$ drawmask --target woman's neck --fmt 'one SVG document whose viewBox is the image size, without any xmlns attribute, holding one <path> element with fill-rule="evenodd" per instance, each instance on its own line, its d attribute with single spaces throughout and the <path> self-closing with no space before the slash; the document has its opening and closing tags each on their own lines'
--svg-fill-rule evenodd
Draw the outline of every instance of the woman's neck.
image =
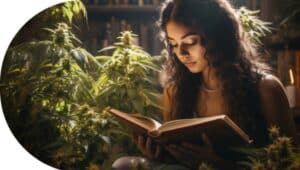
<svg viewBox="0 0 300 170">
<path fill-rule="evenodd" d="M 216 74 L 216 70 L 213 68 L 208 66 L 208 67 L 205 68 L 202 73 L 202 80 L 204 88 L 210 90 L 215 90 L 220 88 L 221 87 L 221 83 Z"/>
</svg>

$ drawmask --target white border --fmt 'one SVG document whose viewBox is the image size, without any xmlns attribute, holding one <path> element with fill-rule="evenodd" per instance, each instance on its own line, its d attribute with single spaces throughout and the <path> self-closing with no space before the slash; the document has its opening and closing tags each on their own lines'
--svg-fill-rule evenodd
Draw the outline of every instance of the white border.
<svg viewBox="0 0 300 170">
<path fill-rule="evenodd" d="M 19 1 L 11 0 L 5 0 L 1 2 L 0 9 L 0 21 L 1 25 L 0 30 L 0 51 L 1 67 L 2 69 L 3 59 L 7 49 L 10 43 L 13 38 L 23 25 L 35 15 L 48 7 L 54 5 L 63 1 L 64 0 L 17 0 Z M 0 136 L 1 134 L 0 143 L 0 169 L 6 169 L 15 170 L 20 169 L 41 170 L 52 170 L 54 169 L 42 163 L 29 154 L 17 141 L 9 129 L 5 120 L 3 113 L 2 107 L 1 105 L 0 114 Z"/>
</svg>

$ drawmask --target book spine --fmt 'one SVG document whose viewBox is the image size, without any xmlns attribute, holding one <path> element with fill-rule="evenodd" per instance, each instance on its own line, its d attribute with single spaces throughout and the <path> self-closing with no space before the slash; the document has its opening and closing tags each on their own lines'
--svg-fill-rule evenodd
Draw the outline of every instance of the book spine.
<svg viewBox="0 0 300 170">
<path fill-rule="evenodd" d="M 138 5 L 138 1 L 140 0 L 129 0 L 129 4 L 132 5 Z"/>
<path fill-rule="evenodd" d="M 159 0 L 153 0 L 152 4 L 155 5 L 159 5 L 160 1 L 159 3 Z"/>
<path fill-rule="evenodd" d="M 101 5 L 108 5 L 109 4 L 109 0 L 97 0 L 99 1 L 98 4 Z"/>
<path fill-rule="evenodd" d="M 148 40 L 149 42 L 148 35 L 148 30 L 146 25 L 142 23 L 140 25 L 140 34 L 141 38 L 140 39 L 141 45 L 144 49 L 148 49 Z"/>
<path fill-rule="evenodd" d="M 138 0 L 138 4 L 139 6 L 143 6 L 144 4 L 144 0 Z"/>
</svg>

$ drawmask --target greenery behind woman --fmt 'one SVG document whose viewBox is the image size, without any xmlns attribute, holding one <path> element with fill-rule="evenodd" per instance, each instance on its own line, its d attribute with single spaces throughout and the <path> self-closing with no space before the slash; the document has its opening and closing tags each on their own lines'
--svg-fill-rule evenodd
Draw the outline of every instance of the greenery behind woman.
<svg viewBox="0 0 300 170">
<path fill-rule="evenodd" d="M 231 118 L 254 139 L 254 146 L 264 146 L 269 142 L 268 137 L 267 128 L 273 125 L 280 127 L 282 134 L 292 137 L 294 144 L 297 145 L 296 131 L 287 100 L 281 82 L 274 76 L 270 74 L 268 66 L 259 60 L 261 57 L 256 50 L 255 44 L 251 43 L 248 36 L 243 30 L 233 8 L 226 0 L 167 0 L 162 7 L 159 23 L 162 31 L 162 35 L 169 51 L 169 55 L 165 71 L 168 76 L 166 80 L 163 97 L 164 111 L 163 115 L 164 121 L 168 121 L 176 119 L 209 116 L 220 114 L 226 114 Z M 163 150 L 166 150 L 179 162 L 193 168 L 197 167 L 199 163 L 203 161 L 221 166 L 231 166 L 230 162 L 224 160 L 214 152 L 211 148 L 214 142 L 207 139 L 207 147 L 186 143 L 179 145 L 157 146 L 151 139 L 140 136 L 136 136 L 134 140 L 143 154 L 150 159 L 156 159 L 163 155 Z"/>
</svg>

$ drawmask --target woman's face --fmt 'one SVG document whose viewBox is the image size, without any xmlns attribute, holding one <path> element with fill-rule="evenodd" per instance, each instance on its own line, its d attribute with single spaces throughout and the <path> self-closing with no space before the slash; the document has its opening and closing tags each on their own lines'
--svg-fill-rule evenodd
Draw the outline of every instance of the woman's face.
<svg viewBox="0 0 300 170">
<path fill-rule="evenodd" d="M 194 73 L 198 73 L 203 72 L 204 69 L 208 68 L 208 62 L 206 58 L 204 56 L 206 50 L 201 44 L 201 39 L 200 35 L 190 28 L 178 23 L 171 21 L 166 25 L 166 27 L 167 37 L 173 53 L 178 57 L 179 61 L 183 64 L 188 68 L 190 72 Z"/>
</svg>

